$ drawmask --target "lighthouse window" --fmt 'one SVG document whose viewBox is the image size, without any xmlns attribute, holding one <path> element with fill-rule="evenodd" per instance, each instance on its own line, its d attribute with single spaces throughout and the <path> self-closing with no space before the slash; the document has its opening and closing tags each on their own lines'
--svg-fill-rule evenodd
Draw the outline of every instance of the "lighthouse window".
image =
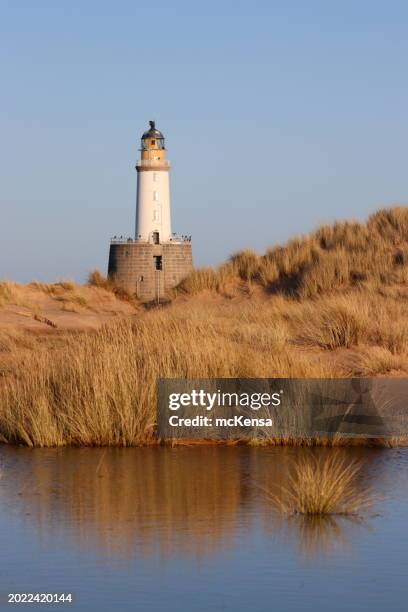
<svg viewBox="0 0 408 612">
<path fill-rule="evenodd" d="M 154 261 L 155 269 L 158 270 L 162 270 L 162 256 L 154 256 Z"/>
<path fill-rule="evenodd" d="M 152 146 L 153 145 L 155 145 L 155 141 L 153 138 L 151 141 Z"/>
</svg>

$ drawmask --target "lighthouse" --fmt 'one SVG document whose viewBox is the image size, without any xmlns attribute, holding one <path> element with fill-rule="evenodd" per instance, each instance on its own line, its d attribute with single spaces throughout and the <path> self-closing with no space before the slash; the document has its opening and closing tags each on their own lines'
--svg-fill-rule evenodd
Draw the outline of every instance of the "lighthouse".
<svg viewBox="0 0 408 612">
<path fill-rule="evenodd" d="M 149 121 L 150 129 L 143 133 L 141 141 L 141 159 L 136 163 L 137 177 L 137 194 L 135 239 L 147 242 L 152 241 L 157 244 L 170 241 L 172 238 L 171 227 L 169 176 L 170 164 L 166 157 L 165 140 L 163 135 L 155 126 L 155 121 Z"/>
<path fill-rule="evenodd" d="M 116 285 L 145 302 L 154 301 L 159 302 L 167 297 L 170 290 L 178 285 L 192 270 L 192 250 L 191 237 L 172 232 L 171 221 L 169 176 L 170 166 L 166 153 L 165 140 L 162 132 L 157 129 L 154 121 L 150 121 L 148 130 L 143 133 L 141 139 L 140 158 L 136 163 L 137 179 L 136 202 L 136 220 L 134 237 L 124 238 L 115 236 L 111 241 L 109 253 L 108 276 Z"/>
</svg>

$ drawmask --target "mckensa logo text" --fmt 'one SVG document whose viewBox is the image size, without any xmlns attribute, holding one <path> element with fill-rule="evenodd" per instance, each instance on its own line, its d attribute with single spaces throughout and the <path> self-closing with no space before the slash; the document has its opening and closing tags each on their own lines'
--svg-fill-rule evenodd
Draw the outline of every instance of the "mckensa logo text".
<svg viewBox="0 0 408 612">
<path fill-rule="evenodd" d="M 191 418 L 184 418 L 173 414 L 169 419 L 170 426 L 175 427 L 211 427 L 215 424 L 215 427 L 225 427 L 229 428 L 234 427 L 273 427 L 273 419 L 269 418 L 251 418 L 240 415 L 228 418 L 219 418 L 213 419 L 207 416 L 198 415 L 198 416 Z"/>
</svg>

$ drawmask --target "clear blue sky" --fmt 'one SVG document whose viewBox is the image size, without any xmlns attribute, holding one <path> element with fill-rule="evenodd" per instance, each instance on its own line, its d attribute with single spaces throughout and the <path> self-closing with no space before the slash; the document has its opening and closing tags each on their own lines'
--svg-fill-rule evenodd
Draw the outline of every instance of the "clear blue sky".
<svg viewBox="0 0 408 612">
<path fill-rule="evenodd" d="M 408 202 L 407 148 L 408 144 L 408 4 L 403 1 L 222 1 L 190 2 L 173 1 L 0 0 L 0 207 L 0 277 L 21 281 L 69 278 L 84 280 L 90 268 L 106 269 L 110 236 L 134 233 L 136 164 L 140 136 L 152 118 L 164 133 L 173 170 L 171 174 L 173 230 L 192 235 L 196 265 L 218 263 L 245 246 L 259 250 L 337 218 L 363 218 L 379 207 Z"/>
</svg>

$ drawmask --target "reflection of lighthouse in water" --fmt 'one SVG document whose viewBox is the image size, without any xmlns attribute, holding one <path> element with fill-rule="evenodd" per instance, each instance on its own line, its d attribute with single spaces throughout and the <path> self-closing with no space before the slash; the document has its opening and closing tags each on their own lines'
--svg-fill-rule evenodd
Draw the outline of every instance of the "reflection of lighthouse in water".
<svg viewBox="0 0 408 612">
<path fill-rule="evenodd" d="M 134 238 L 113 238 L 110 246 L 108 270 L 109 277 L 115 284 L 143 301 L 159 300 L 164 297 L 168 291 L 178 285 L 192 269 L 192 256 L 191 237 L 179 236 L 172 232 L 171 223 L 169 177 L 170 164 L 167 158 L 163 133 L 156 129 L 154 121 L 150 121 L 150 127 L 143 135 L 141 141 L 141 158 L 136 164 L 137 180 L 136 228 Z"/>
<path fill-rule="evenodd" d="M 167 242 L 172 239 L 171 226 L 169 176 L 170 165 L 166 157 L 165 143 L 163 134 L 155 128 L 155 121 L 150 121 L 150 129 L 143 134 L 141 141 L 141 159 L 136 163 L 137 180 L 136 230 L 134 239 L 146 242 L 152 241 L 156 243 Z"/>
</svg>

